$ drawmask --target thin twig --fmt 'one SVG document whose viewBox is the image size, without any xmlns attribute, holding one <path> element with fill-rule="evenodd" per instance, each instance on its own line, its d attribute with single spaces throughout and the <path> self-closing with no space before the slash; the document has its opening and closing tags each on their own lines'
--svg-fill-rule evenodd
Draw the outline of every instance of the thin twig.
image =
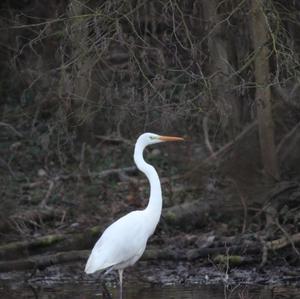
<svg viewBox="0 0 300 299">
<path fill-rule="evenodd" d="M 54 182 L 53 180 L 49 180 L 48 183 L 49 183 L 49 187 L 47 192 L 43 200 L 41 201 L 40 206 L 41 207 L 43 208 L 47 206 L 48 199 L 49 199 L 52 193 L 54 186 Z"/>
<path fill-rule="evenodd" d="M 0 122 L 0 126 L 3 126 L 10 129 L 11 130 L 19 137 L 22 138 L 23 136 L 20 132 L 16 130 L 13 126 L 9 124 L 4 122 Z"/>
<path fill-rule="evenodd" d="M 290 137 L 296 132 L 299 127 L 300 129 L 300 122 L 298 122 L 282 139 L 278 145 L 276 149 L 277 154 L 279 154 L 279 153 Z"/>
<path fill-rule="evenodd" d="M 215 159 L 215 153 L 212 146 L 210 141 L 209 138 L 208 121 L 208 115 L 205 115 L 203 118 L 203 124 L 204 140 L 206 145 L 209 151 L 212 158 Z"/>
<path fill-rule="evenodd" d="M 278 240 L 277 241 L 277 246 L 279 246 L 275 249 L 279 248 L 277 249 L 281 248 L 280 246 L 284 247 L 285 245 L 284 239 L 287 238 L 285 239 L 289 242 L 297 255 L 300 256 L 300 252 L 298 250 L 295 245 L 295 242 L 299 242 L 300 240 L 300 233 L 290 236 L 287 231 L 283 228 L 281 224 L 279 222 L 277 217 L 275 220 L 275 222 L 278 227 L 283 233 L 285 237 L 283 240 L 283 238 Z M 271 242 L 270 246 L 274 249 L 274 243 L 272 244 Z"/>
</svg>

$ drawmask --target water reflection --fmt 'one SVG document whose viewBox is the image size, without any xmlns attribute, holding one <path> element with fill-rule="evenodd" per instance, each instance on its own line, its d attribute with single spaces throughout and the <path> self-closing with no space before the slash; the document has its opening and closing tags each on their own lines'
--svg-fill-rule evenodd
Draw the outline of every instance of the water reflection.
<svg viewBox="0 0 300 299">
<path fill-rule="evenodd" d="M 238 286 L 225 288 L 222 286 L 192 286 L 188 287 L 178 286 L 161 287 L 157 286 L 153 287 L 138 287 L 138 288 L 127 286 L 126 287 L 124 295 L 124 299 L 192 299 L 200 298 L 203 299 L 278 299 L 283 298 L 300 299 L 300 289 L 277 287 L 256 287 Z M 34 299 L 102 299 L 102 293 L 94 287 L 77 284 L 75 285 L 61 285 L 55 288 L 36 288 L 28 286 L 22 289 L 14 289 L 7 287 L 0 287 L 0 298 L 11 299 L 19 298 Z M 117 289 L 111 289 L 112 294 L 112 298 L 118 298 L 118 294 Z"/>
</svg>

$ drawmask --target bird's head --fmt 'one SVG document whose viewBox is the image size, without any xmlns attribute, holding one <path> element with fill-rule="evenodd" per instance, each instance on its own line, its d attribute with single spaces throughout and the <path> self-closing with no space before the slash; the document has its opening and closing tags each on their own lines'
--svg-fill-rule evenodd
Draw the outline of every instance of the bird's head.
<svg viewBox="0 0 300 299">
<path fill-rule="evenodd" d="M 165 136 L 159 135 L 152 133 L 145 133 L 141 135 L 140 136 L 137 142 L 141 143 L 145 146 L 158 143 L 170 141 L 183 141 L 184 139 L 180 137 L 169 136 Z"/>
</svg>

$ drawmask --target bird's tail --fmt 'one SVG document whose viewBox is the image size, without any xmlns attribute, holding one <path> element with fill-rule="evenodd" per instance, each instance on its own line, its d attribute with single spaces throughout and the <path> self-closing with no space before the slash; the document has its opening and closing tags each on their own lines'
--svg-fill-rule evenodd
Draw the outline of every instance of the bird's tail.
<svg viewBox="0 0 300 299">
<path fill-rule="evenodd" d="M 95 268 L 96 264 L 96 261 L 94 260 L 93 255 L 91 255 L 88 260 L 85 267 L 85 273 L 90 274 L 91 274 L 97 271 L 96 266 Z"/>
<path fill-rule="evenodd" d="M 89 258 L 85 267 L 85 273 L 90 274 L 91 274 L 97 271 L 104 270 L 116 264 L 105 260 L 102 256 L 97 255 L 92 252 L 92 253 Z"/>
</svg>

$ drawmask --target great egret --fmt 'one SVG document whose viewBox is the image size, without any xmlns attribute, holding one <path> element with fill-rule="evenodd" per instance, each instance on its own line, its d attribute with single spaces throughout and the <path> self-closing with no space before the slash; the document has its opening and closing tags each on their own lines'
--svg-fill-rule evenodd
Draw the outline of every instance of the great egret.
<svg viewBox="0 0 300 299">
<path fill-rule="evenodd" d="M 113 270 L 118 270 L 119 275 L 120 295 L 122 299 L 122 290 L 123 270 L 127 267 L 133 265 L 142 255 L 145 249 L 148 238 L 152 235 L 159 221 L 162 208 L 162 195 L 159 177 L 154 167 L 144 161 L 143 156 L 143 151 L 146 146 L 162 142 L 171 141 L 183 141 L 182 137 L 162 136 L 151 133 L 145 133 L 140 135 L 136 143 L 134 153 L 134 160 L 138 169 L 146 175 L 150 183 L 150 196 L 148 205 L 144 210 L 134 211 L 122 217 L 111 225 L 105 230 L 100 238 L 96 243 L 89 257 L 85 269 L 85 271 L 88 275 L 97 271 L 106 269 Z"/>
</svg>

